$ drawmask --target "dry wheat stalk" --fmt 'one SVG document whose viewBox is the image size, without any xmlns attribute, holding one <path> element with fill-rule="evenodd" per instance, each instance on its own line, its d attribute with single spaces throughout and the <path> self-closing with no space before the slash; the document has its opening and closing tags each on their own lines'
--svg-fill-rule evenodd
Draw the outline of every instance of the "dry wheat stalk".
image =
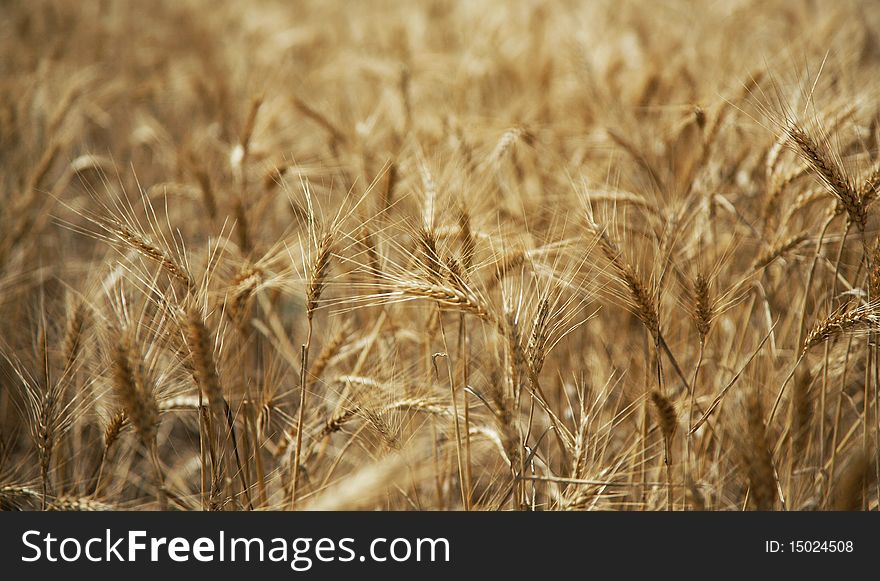
<svg viewBox="0 0 880 581">
<path fill-rule="evenodd" d="M 319 355 L 311 365 L 309 372 L 311 381 L 313 385 L 320 380 L 331 361 L 337 354 L 348 338 L 351 331 L 348 325 L 343 325 L 337 332 L 324 346 Z"/>
<path fill-rule="evenodd" d="M 711 293 L 710 280 L 701 272 L 694 277 L 692 295 L 693 293 L 693 317 L 696 328 L 699 334 L 701 343 L 705 343 L 706 337 L 708 336 L 715 314 L 714 302 Z"/>
<path fill-rule="evenodd" d="M 113 376 L 113 385 L 124 407 L 127 417 L 131 422 L 145 446 L 149 447 L 155 439 L 159 420 L 158 405 L 151 388 L 145 384 L 138 369 L 141 364 L 130 339 L 125 335 L 120 338 L 114 357 Z"/>
<path fill-rule="evenodd" d="M 796 150 L 828 189 L 838 200 L 846 212 L 849 218 L 860 230 L 864 230 L 866 219 L 866 210 L 863 200 L 842 167 L 837 163 L 829 152 L 809 135 L 805 130 L 794 122 L 790 122 L 786 129 L 788 137 L 796 146 Z"/>
<path fill-rule="evenodd" d="M 329 273 L 330 263 L 334 241 L 333 228 L 326 231 L 321 237 L 316 249 L 316 252 L 311 262 L 308 277 L 308 284 L 306 294 L 306 305 L 307 317 L 311 320 L 318 305 L 325 286 L 327 277 Z"/>
<path fill-rule="evenodd" d="M 655 407 L 657 412 L 657 419 L 664 437 L 667 442 L 671 440 L 675 433 L 677 428 L 677 422 L 675 408 L 668 398 L 656 391 L 651 391 L 651 400 Z"/>
<path fill-rule="evenodd" d="M 611 265 L 614 273 L 629 292 L 635 308 L 634 312 L 642 322 L 656 341 L 660 334 L 660 324 L 655 293 L 651 290 L 649 285 L 644 282 L 632 265 L 624 260 L 623 255 L 616 242 L 610 237 L 605 228 L 596 222 L 588 215 L 588 226 L 598 239 L 598 246 Z"/>
<path fill-rule="evenodd" d="M 471 288 L 462 286 L 456 287 L 426 283 L 413 280 L 414 281 L 401 281 L 395 282 L 391 290 L 382 296 L 392 301 L 395 297 L 418 298 L 433 300 L 443 306 L 462 311 L 473 315 L 488 322 L 496 321 L 490 309 Z"/>
<path fill-rule="evenodd" d="M 201 391 L 207 399 L 212 412 L 219 417 L 224 413 L 225 405 L 225 400 L 214 356 L 214 347 L 212 337 L 202 317 L 196 310 L 191 308 L 186 314 L 185 327 L 185 333 L 191 359 L 195 380 Z"/>
<path fill-rule="evenodd" d="M 836 312 L 821 320 L 816 322 L 806 336 L 803 347 L 803 352 L 845 333 L 865 328 L 873 329 L 880 325 L 880 316 L 877 311 L 877 304 L 871 303 L 857 306 L 849 309 Z"/>
<path fill-rule="evenodd" d="M 800 233 L 781 240 L 767 248 L 755 258 L 753 265 L 754 269 L 758 270 L 767 266 L 777 259 L 794 250 L 809 238 L 806 233 Z"/>
<path fill-rule="evenodd" d="M 131 248 L 147 258 L 159 264 L 168 275 L 184 284 L 188 290 L 195 288 L 195 283 L 185 267 L 143 236 L 135 232 L 127 226 L 119 222 L 111 221 L 107 227 L 110 232 Z"/>
<path fill-rule="evenodd" d="M 753 392 L 748 399 L 746 407 L 746 433 L 744 442 L 741 449 L 741 455 L 748 478 L 750 499 L 754 507 L 761 511 L 772 510 L 776 504 L 777 492 L 775 472 L 764 421 L 763 409 L 757 394 Z"/>
<path fill-rule="evenodd" d="M 157 428 L 159 420 L 158 406 L 152 386 L 148 385 L 140 368 L 141 362 L 129 333 L 120 333 L 113 361 L 113 385 L 126 411 L 126 416 L 136 429 L 142 444 L 149 454 L 154 472 L 154 479 L 157 490 L 160 510 L 167 510 L 167 505 L 163 474 L 158 457 L 157 440 Z"/>
</svg>

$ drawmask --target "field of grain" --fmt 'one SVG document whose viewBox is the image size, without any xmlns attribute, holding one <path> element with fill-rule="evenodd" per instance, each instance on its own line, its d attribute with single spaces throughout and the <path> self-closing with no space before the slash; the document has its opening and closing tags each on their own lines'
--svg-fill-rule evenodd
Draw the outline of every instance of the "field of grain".
<svg viewBox="0 0 880 581">
<path fill-rule="evenodd" d="M 700 2 L 435 0 L 415 1 L 3 0 L 0 4 L 0 484 L 0 508 L 15 510 L 840 510 L 877 509 L 880 501 L 880 243 L 875 198 L 880 188 L 880 6 L 870 1 L 815 2 L 761 1 Z"/>
</svg>

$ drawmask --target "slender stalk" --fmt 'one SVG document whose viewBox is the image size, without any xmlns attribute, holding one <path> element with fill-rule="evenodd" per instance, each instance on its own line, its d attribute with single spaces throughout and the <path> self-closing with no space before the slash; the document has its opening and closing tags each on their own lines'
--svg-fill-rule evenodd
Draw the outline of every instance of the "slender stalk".
<svg viewBox="0 0 880 581">
<path fill-rule="evenodd" d="M 304 428 L 307 385 L 307 379 L 308 359 L 312 335 L 312 323 L 310 318 L 308 328 L 307 341 L 302 347 L 302 360 L 300 376 L 300 392 L 299 407 L 297 417 L 297 427 L 292 482 L 289 503 L 290 510 L 294 510 L 296 506 L 297 489 L 299 476 Z"/>
<path fill-rule="evenodd" d="M 459 478 L 459 486 L 461 495 L 462 505 L 466 511 L 469 510 L 467 488 L 465 475 L 464 460 L 462 449 L 462 442 L 454 375 L 450 361 L 448 347 L 444 325 L 441 318 L 440 328 L 444 351 L 447 354 L 445 358 L 450 388 L 450 396 L 452 408 L 453 424 L 455 439 L 456 459 L 457 459 Z"/>
<path fill-rule="evenodd" d="M 465 494 L 465 506 L 468 511 L 472 509 L 472 478 L 471 447 L 469 397 L 468 393 L 469 371 L 470 361 L 467 328 L 467 321 L 463 313 L 459 318 L 459 356 L 462 366 L 464 440 L 465 462 L 464 482 Z"/>
</svg>

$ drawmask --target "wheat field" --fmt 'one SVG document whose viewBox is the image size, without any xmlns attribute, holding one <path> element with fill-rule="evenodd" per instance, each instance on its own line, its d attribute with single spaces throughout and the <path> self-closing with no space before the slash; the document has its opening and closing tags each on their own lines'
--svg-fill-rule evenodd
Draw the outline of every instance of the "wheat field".
<svg viewBox="0 0 880 581">
<path fill-rule="evenodd" d="M 880 6 L 866 1 L 806 2 L 735 0 L 730 2 L 414 1 L 3 0 L 0 8 L 0 508 L 11 510 L 872 510 L 880 504 L 880 242 L 875 199 L 880 188 Z"/>
</svg>

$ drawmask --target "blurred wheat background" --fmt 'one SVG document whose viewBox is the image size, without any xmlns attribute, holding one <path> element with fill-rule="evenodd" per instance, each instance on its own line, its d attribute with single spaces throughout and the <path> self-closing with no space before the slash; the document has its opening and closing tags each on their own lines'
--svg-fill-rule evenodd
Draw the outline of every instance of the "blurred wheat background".
<svg viewBox="0 0 880 581">
<path fill-rule="evenodd" d="M 36 510 L 170 509 L 175 510 L 385 509 L 392 510 L 857 510 L 878 508 L 880 415 L 880 246 L 875 198 L 880 187 L 880 10 L 874 2 L 416 1 L 3 0 L 0 8 L 0 508 Z"/>
</svg>

